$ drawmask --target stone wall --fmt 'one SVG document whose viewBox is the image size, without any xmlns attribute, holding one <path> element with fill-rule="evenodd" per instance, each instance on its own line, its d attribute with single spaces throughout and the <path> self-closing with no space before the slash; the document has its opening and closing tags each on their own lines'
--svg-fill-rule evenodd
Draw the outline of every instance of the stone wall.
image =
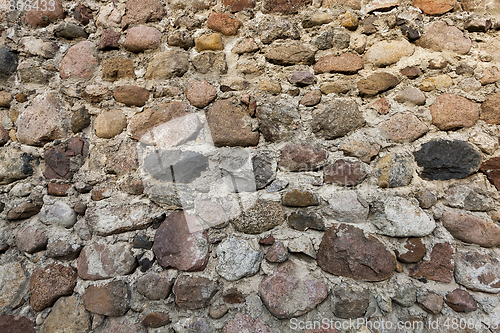
<svg viewBox="0 0 500 333">
<path fill-rule="evenodd" d="M 415 0 L 198 0 L 37 1 L 31 8 L 0 0 L 0 270 L 0 332 L 499 332 L 500 316 L 500 228 L 499 224 L 500 155 L 498 145 L 500 118 L 500 49 L 498 5 L 495 1 Z"/>
</svg>

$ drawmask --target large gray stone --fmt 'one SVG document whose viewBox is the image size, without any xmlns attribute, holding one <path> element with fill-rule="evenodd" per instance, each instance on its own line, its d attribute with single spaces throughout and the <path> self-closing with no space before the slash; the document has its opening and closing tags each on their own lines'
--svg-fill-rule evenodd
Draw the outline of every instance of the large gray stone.
<svg viewBox="0 0 500 333">
<path fill-rule="evenodd" d="M 33 167 L 31 163 L 34 159 L 29 155 L 27 154 L 9 147 L 2 147 L 0 150 L 0 185 L 5 185 L 21 179 L 27 178 L 33 174 Z"/>
<path fill-rule="evenodd" d="M 329 140 L 348 134 L 348 133 L 364 126 L 365 124 L 365 119 L 359 109 L 358 105 L 355 101 L 345 100 L 336 100 L 325 105 L 314 112 L 311 124 L 312 130 L 317 137 L 323 138 Z"/>
<path fill-rule="evenodd" d="M 63 226 L 67 228 L 71 228 L 75 224 L 77 219 L 77 215 L 75 211 L 66 203 L 62 201 L 57 201 L 51 205 L 44 205 L 41 210 L 39 214 L 39 218 L 44 224 L 53 225 L 58 225 Z"/>
<path fill-rule="evenodd" d="M 260 251 L 254 250 L 247 241 L 234 237 L 230 237 L 219 244 L 216 249 L 218 261 L 216 268 L 217 273 L 229 281 L 235 281 L 245 277 L 254 275 L 259 271 L 260 265 L 263 258 L 263 253 Z"/>
</svg>

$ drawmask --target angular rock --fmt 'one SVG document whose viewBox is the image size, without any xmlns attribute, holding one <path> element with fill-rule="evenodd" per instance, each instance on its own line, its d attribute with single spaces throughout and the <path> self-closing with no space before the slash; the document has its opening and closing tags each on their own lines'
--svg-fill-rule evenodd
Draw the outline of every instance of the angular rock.
<svg viewBox="0 0 500 333">
<path fill-rule="evenodd" d="M 496 124 L 494 125 L 500 124 L 500 93 L 489 95 L 481 105 L 481 114 L 480 119 L 484 120 L 487 124 Z"/>
<path fill-rule="evenodd" d="M 46 256 L 50 258 L 55 258 L 63 260 L 72 260 L 78 257 L 78 255 L 82 247 L 76 240 L 56 239 L 52 239 L 47 246 L 47 250 L 45 253 Z"/>
<path fill-rule="evenodd" d="M 235 12 L 242 11 L 248 8 L 250 9 L 255 7 L 255 3 L 254 0 L 223 0 L 223 6 L 225 7 L 229 6 L 231 11 L 231 12 Z"/>
<path fill-rule="evenodd" d="M 429 190 L 423 189 L 425 190 L 418 191 L 415 195 L 415 197 L 419 202 L 421 208 L 426 209 L 430 208 L 436 203 L 437 199 L 435 195 Z"/>
<path fill-rule="evenodd" d="M 206 81 L 191 81 L 187 88 L 184 92 L 187 98 L 192 105 L 198 108 L 203 108 L 210 104 L 217 96 L 217 92 L 215 87 Z"/>
<path fill-rule="evenodd" d="M 338 148 L 341 150 L 348 156 L 352 156 L 358 158 L 365 163 L 370 163 L 371 159 L 379 153 L 380 147 L 378 144 L 374 143 L 363 142 L 357 141 L 353 141 L 342 145 Z"/>
<path fill-rule="evenodd" d="M 92 10 L 86 6 L 79 2 L 74 12 L 74 17 L 76 20 L 84 25 L 86 25 L 94 18 Z"/>
<path fill-rule="evenodd" d="M 80 278 L 87 280 L 98 280 L 130 274 L 136 268 L 137 264 L 130 245 L 126 243 L 119 243 L 111 245 L 93 243 L 93 244 L 86 246 L 81 252 L 77 262 L 78 268 L 78 274 Z"/>
<path fill-rule="evenodd" d="M 422 136 L 428 132 L 429 130 L 428 126 L 419 119 L 412 113 L 397 113 L 388 120 L 381 123 L 379 127 L 387 138 L 395 142 L 400 143 L 410 142 L 414 141 Z"/>
<path fill-rule="evenodd" d="M 303 7 L 310 4 L 312 0 L 289 0 L 285 1 L 281 0 L 265 0 L 264 8 L 267 12 L 272 13 L 293 14 Z"/>
<path fill-rule="evenodd" d="M 432 119 L 432 123 L 437 126 L 441 130 L 450 130 L 465 127 L 472 127 L 479 118 L 479 109 L 476 103 L 474 103 L 465 98 L 450 94 L 444 94 L 437 97 L 435 103 L 430 108 Z"/>
<path fill-rule="evenodd" d="M 311 239 L 308 237 L 304 235 L 297 237 L 289 241 L 287 247 L 290 253 L 301 253 L 306 255 L 314 259 L 318 258 L 317 257 L 315 249 Z"/>
<path fill-rule="evenodd" d="M 52 263 L 43 268 L 37 267 L 33 272 L 30 279 L 30 289 L 31 295 L 30 300 L 30 304 L 33 309 L 37 311 L 41 311 L 46 308 L 51 306 L 62 296 L 71 295 L 76 284 L 77 280 L 77 272 L 72 268 L 57 264 Z"/>
<path fill-rule="evenodd" d="M 434 21 L 429 27 L 427 31 L 416 41 L 416 45 L 425 48 L 431 49 L 438 52 L 445 50 L 449 50 L 459 54 L 464 55 L 470 51 L 472 43 L 470 39 L 464 36 L 464 35 L 456 26 L 449 26 L 445 21 Z"/>
<path fill-rule="evenodd" d="M 18 122 L 17 137 L 20 142 L 27 145 L 42 146 L 46 143 L 54 140 L 61 139 L 68 135 L 70 118 L 61 105 L 57 97 L 52 93 L 47 95 L 40 95 L 36 97 L 31 106 L 26 109 L 19 117 Z"/>
<path fill-rule="evenodd" d="M 249 316 L 238 314 L 234 319 L 230 321 L 224 326 L 223 333 L 239 333 L 247 331 L 250 332 L 258 332 L 275 333 L 267 324 L 258 318 L 253 318 Z"/>
<path fill-rule="evenodd" d="M 366 222 L 368 218 L 369 210 L 369 206 L 364 200 L 360 199 L 356 193 L 352 191 L 341 191 L 333 194 L 328 202 L 328 213 L 335 219 L 342 222 L 354 223 L 361 222 Z"/>
<path fill-rule="evenodd" d="M 182 275 L 177 278 L 173 287 L 173 291 L 175 295 L 175 301 L 178 306 L 183 309 L 198 309 L 206 307 L 210 302 L 211 298 L 215 295 L 219 288 L 217 282 L 203 277 Z"/>
<path fill-rule="evenodd" d="M 413 87 L 407 87 L 407 88 L 397 94 L 394 99 L 398 102 L 401 103 L 407 103 L 417 105 L 425 105 L 426 98 L 425 96 L 420 89 Z"/>
<path fill-rule="evenodd" d="M 282 44 L 271 45 L 264 55 L 267 61 L 279 65 L 286 66 L 302 64 L 305 65 L 312 65 L 314 61 L 315 52 L 307 45 L 299 42 L 291 42 L 287 45 L 280 45 Z"/>
<path fill-rule="evenodd" d="M 338 160 L 332 165 L 325 167 L 324 172 L 324 182 L 330 184 L 335 183 L 339 185 L 346 186 L 353 186 L 357 185 L 363 181 L 367 174 L 367 172 L 361 168 L 361 163 L 358 161 L 352 162 L 342 159 Z"/>
<path fill-rule="evenodd" d="M 234 16 L 223 13 L 216 13 L 212 12 L 209 16 L 207 20 L 207 26 L 208 28 L 221 33 L 226 36 L 233 36 L 237 34 L 239 28 L 243 26 L 242 22 Z"/>
<path fill-rule="evenodd" d="M 300 101 L 300 104 L 305 106 L 307 107 L 311 107 L 316 105 L 320 103 L 322 95 L 320 90 L 312 90 L 304 95 Z"/>
<path fill-rule="evenodd" d="M 303 28 L 310 28 L 321 25 L 330 23 L 333 20 L 331 15 L 327 13 L 318 13 L 309 16 L 302 20 L 302 24 Z"/>
<path fill-rule="evenodd" d="M 245 147 L 250 146 L 256 146 L 259 141 L 259 133 L 252 131 L 252 128 L 247 124 L 251 121 L 247 111 L 242 107 L 239 104 L 235 98 L 224 100 L 218 100 L 214 102 L 211 108 L 207 113 L 207 119 L 214 145 L 218 147 L 225 146 L 241 146 Z"/>
<path fill-rule="evenodd" d="M 98 59 L 93 55 L 94 49 L 94 44 L 89 41 L 82 41 L 70 48 L 62 60 L 60 68 L 60 75 L 62 79 L 67 79 L 73 76 L 86 79 L 91 79 L 94 70 L 98 64 Z"/>
<path fill-rule="evenodd" d="M 473 297 L 466 291 L 462 289 L 456 289 L 446 295 L 445 301 L 447 305 L 451 307 L 454 311 L 459 312 L 472 312 L 477 310 L 477 304 Z"/>
<path fill-rule="evenodd" d="M 232 52 L 238 54 L 251 53 L 259 50 L 260 48 L 253 38 L 245 38 L 238 41 L 231 51 Z"/>
<path fill-rule="evenodd" d="M 478 188 L 472 188 L 465 185 L 458 185 L 452 186 L 448 189 L 448 195 L 446 199 L 446 205 L 456 208 L 461 208 L 466 210 L 477 211 L 487 211 L 494 210 L 494 201 L 489 197 L 488 193 Z"/>
<path fill-rule="evenodd" d="M 33 174 L 33 167 L 31 163 L 33 160 L 32 156 L 31 156 L 26 153 L 6 147 L 0 149 L 0 185 L 4 185 L 9 184 L 17 180 L 23 179 L 28 177 Z"/>
<path fill-rule="evenodd" d="M 320 268 L 329 273 L 350 278 L 357 280 L 370 281 L 382 281 L 391 277 L 394 272 L 396 265 L 396 257 L 385 246 L 382 242 L 372 235 L 369 234 L 365 236 L 363 230 L 357 228 L 346 224 L 334 224 L 323 236 L 317 256 L 317 261 Z"/>
<path fill-rule="evenodd" d="M 419 238 L 408 238 L 406 242 L 395 251 L 397 256 L 398 260 L 404 263 L 414 263 L 418 262 L 423 259 L 426 253 L 426 247 Z"/>
<path fill-rule="evenodd" d="M 54 58 L 56 54 L 59 49 L 58 45 L 52 42 L 46 41 L 32 37 L 23 37 L 19 42 L 19 48 L 23 51 L 33 55 L 40 56 L 46 58 Z"/>
<path fill-rule="evenodd" d="M 276 317 L 281 319 L 297 317 L 310 311 L 326 299 L 328 292 L 325 283 L 310 276 L 302 274 L 299 267 L 294 263 L 289 261 L 279 267 L 275 273 L 263 279 L 259 286 L 259 294 L 264 304 L 271 313 Z"/>
<path fill-rule="evenodd" d="M 7 314 L 5 315 L 0 315 L 0 331 L 4 332 L 15 333 L 36 333 L 35 327 L 35 323 L 28 318 L 23 316 L 16 316 Z"/>
<path fill-rule="evenodd" d="M 283 243 L 281 242 L 275 242 L 274 244 L 270 246 L 265 256 L 266 260 L 273 263 L 280 263 L 284 262 L 288 259 L 289 255 L 287 250 Z"/>
<path fill-rule="evenodd" d="M 23 298 L 26 295 L 27 291 L 29 276 L 23 267 L 20 262 L 11 262 L 0 265 L 0 311 L 3 313 L 19 306 L 19 304 L 24 303 Z"/>
<path fill-rule="evenodd" d="M 495 247 L 500 245 L 500 226 L 493 222 L 481 219 L 475 216 L 468 214 L 462 214 L 451 212 L 444 212 L 441 219 L 446 229 L 456 238 L 466 243 L 470 243 L 477 244 L 484 247 Z"/>
<path fill-rule="evenodd" d="M 321 202 L 319 196 L 315 193 L 308 191 L 301 191 L 297 189 L 294 189 L 282 195 L 282 203 L 284 206 L 295 207 L 318 206 Z"/>
<path fill-rule="evenodd" d="M 325 105 L 313 113 L 313 118 L 311 124 L 313 133 L 318 137 L 330 140 L 343 136 L 351 132 L 364 126 L 366 122 L 356 102 L 348 100 L 342 100 L 338 99 Z"/>
<path fill-rule="evenodd" d="M 265 150 L 258 150 L 252 157 L 252 165 L 255 182 L 256 191 L 257 190 L 264 188 L 272 182 L 276 177 L 277 163 L 275 153 L 271 151 Z"/>
<path fill-rule="evenodd" d="M 43 250 L 47 247 L 48 239 L 43 230 L 30 226 L 26 228 L 18 231 L 16 238 L 16 244 L 19 250 L 32 254 Z"/>
<path fill-rule="evenodd" d="M 373 96 L 390 89 L 394 87 L 399 83 L 399 79 L 393 75 L 385 72 L 379 72 L 369 76 L 365 79 L 360 80 L 357 84 L 360 96 Z"/>
<path fill-rule="evenodd" d="M 456 0 L 414 0 L 412 5 L 422 10 L 425 14 L 430 15 L 438 15 L 443 14 L 452 10 L 453 10 L 456 4 Z"/>
<path fill-rule="evenodd" d="M 37 203 L 29 202 L 23 202 L 21 203 L 16 205 L 10 209 L 6 212 L 6 218 L 9 220 L 15 220 L 26 219 L 30 217 L 39 213 L 41 208 L 41 205 Z"/>
<path fill-rule="evenodd" d="M 195 41 L 187 31 L 175 31 L 168 37 L 167 44 L 171 46 L 177 46 L 182 48 L 187 51 L 191 47 L 195 46 Z"/>
<path fill-rule="evenodd" d="M 369 307 L 370 301 L 370 291 L 367 289 L 360 289 L 344 284 L 335 287 L 332 297 L 332 310 L 337 317 L 346 319 L 363 317 Z"/>
<path fill-rule="evenodd" d="M 414 46 L 404 39 L 400 41 L 381 41 L 376 43 L 367 50 L 365 54 L 365 61 L 372 64 L 377 67 L 384 67 L 398 62 L 402 57 L 409 56 L 414 53 Z"/>
<path fill-rule="evenodd" d="M 217 247 L 216 250 L 218 261 L 216 268 L 217 273 L 227 280 L 230 281 L 236 281 L 242 278 L 254 275 L 259 271 L 261 262 L 263 258 L 263 253 L 259 251 L 254 250 L 247 241 L 233 237 L 230 237 L 221 242 Z"/>
<path fill-rule="evenodd" d="M 126 28 L 130 24 L 140 24 L 150 22 L 154 22 L 162 20 L 166 16 L 167 12 L 161 2 L 157 0 L 129 0 L 126 5 L 126 14 L 122 20 L 122 28 Z"/>
<path fill-rule="evenodd" d="M 265 44 L 270 44 L 274 41 L 279 40 L 289 40 L 287 39 L 296 40 L 300 40 L 300 34 L 295 24 L 292 23 L 286 20 L 276 19 L 276 20 L 269 22 L 264 21 L 260 28 L 261 28 L 262 32 L 260 38 L 261 42 Z"/>
<path fill-rule="evenodd" d="M 173 280 L 166 277 L 165 275 L 152 272 L 150 272 L 145 275 L 141 276 L 137 281 L 137 291 L 141 294 L 147 298 L 151 300 L 158 300 L 165 299 L 170 293 L 172 289 L 173 284 Z"/>
<path fill-rule="evenodd" d="M 180 211 L 176 211 L 169 215 L 156 232 L 153 249 L 159 264 L 164 267 L 172 267 L 182 271 L 199 271 L 204 270 L 208 262 L 209 255 L 208 252 L 209 249 L 208 238 L 206 231 L 198 231 L 196 217 Z"/>
<path fill-rule="evenodd" d="M 40 4 L 39 8 L 33 7 L 28 11 L 27 11 L 23 19 L 25 22 L 33 27 L 45 27 L 54 22 L 60 19 L 64 19 L 65 15 L 62 3 L 60 0 L 54 0 L 53 6 L 49 5 L 44 7 L 44 6 Z"/>
<path fill-rule="evenodd" d="M 114 81 L 118 80 L 122 78 L 130 78 L 134 79 L 136 78 L 134 65 L 132 60 L 128 59 L 118 58 L 113 58 L 104 61 L 102 69 L 102 76 L 104 80 L 109 81 Z"/>
<path fill-rule="evenodd" d="M 67 196 L 69 191 L 71 187 L 71 184 L 58 184 L 52 182 L 48 184 L 47 189 L 48 194 L 54 196 Z"/>
<path fill-rule="evenodd" d="M 500 72 L 496 67 L 492 67 L 483 70 L 483 74 L 484 74 L 480 81 L 481 85 L 485 85 L 489 84 L 494 83 L 500 80 Z"/>
<path fill-rule="evenodd" d="M 370 209 L 371 217 L 371 222 L 378 228 L 380 233 L 392 237 L 420 237 L 428 235 L 437 227 L 433 218 L 428 216 L 421 208 L 405 198 L 396 196 L 390 196 L 380 201 L 372 202 Z"/>
<path fill-rule="evenodd" d="M 76 214 L 74 210 L 66 203 L 62 201 L 57 201 L 51 205 L 44 205 L 39 214 L 39 218 L 42 223 L 49 225 L 59 225 L 67 228 L 71 228 L 76 222 Z"/>
<path fill-rule="evenodd" d="M 127 124 L 127 120 L 125 114 L 120 110 L 110 110 L 100 113 L 96 118 L 94 124 L 95 132 L 98 137 L 108 139 L 112 138 L 121 133 L 126 128 Z"/>
<path fill-rule="evenodd" d="M 414 167 L 414 162 L 412 156 L 406 153 L 398 154 L 393 153 L 385 156 L 379 160 L 376 166 L 376 169 L 378 177 L 378 185 L 382 188 L 391 188 L 407 186 L 411 183 L 413 177 Z"/>
<path fill-rule="evenodd" d="M 17 70 L 18 64 L 18 55 L 11 51 L 9 47 L 3 44 L 0 48 L 0 78 L 7 78 L 14 74 Z"/>
<path fill-rule="evenodd" d="M 122 281 L 118 280 L 116 281 L 109 282 L 101 286 L 91 285 L 86 288 L 82 296 L 82 299 L 87 310 L 96 314 L 112 317 L 117 317 L 122 316 L 127 312 L 130 307 L 131 292 L 128 285 Z"/>
<path fill-rule="evenodd" d="M 268 103 L 258 107 L 256 111 L 256 115 L 259 121 L 259 130 L 267 141 L 274 142 L 291 139 L 295 132 L 295 129 L 299 126 L 300 118 L 296 105 Z"/>
<path fill-rule="evenodd" d="M 293 228 L 300 231 L 304 231 L 308 229 L 308 228 L 320 231 L 325 231 L 325 224 L 322 217 L 318 214 L 314 212 L 310 212 L 303 210 L 299 210 L 292 213 L 287 217 L 288 225 Z"/>
<path fill-rule="evenodd" d="M 114 90 L 113 95 L 116 101 L 124 104 L 127 106 L 137 106 L 139 107 L 144 106 L 149 98 L 149 91 L 145 88 L 134 86 L 121 86 Z"/>
<path fill-rule="evenodd" d="M 345 74 L 356 74 L 359 70 L 363 69 L 364 64 L 362 58 L 355 54 L 351 53 L 344 53 L 339 56 L 331 55 L 325 56 L 319 59 L 313 67 L 315 74 L 318 74 L 331 72 Z"/>
<path fill-rule="evenodd" d="M 451 141 L 438 139 L 432 140 L 422 145 L 421 149 L 414 153 L 415 160 L 421 169 L 419 172 L 420 177 L 429 180 L 440 180 L 459 179 L 464 178 L 478 171 L 481 165 L 481 155 L 469 144 L 463 141 L 457 140 Z"/>
<path fill-rule="evenodd" d="M 281 170 L 294 172 L 301 171 L 311 171 L 318 170 L 326 164 L 327 160 L 327 152 L 323 149 L 319 148 L 315 148 L 309 145 L 288 144 L 288 145 L 284 147 L 281 153 L 281 158 L 279 162 L 279 166 Z"/>
<path fill-rule="evenodd" d="M 435 244 L 430 254 L 430 260 L 422 261 L 410 269 L 409 274 L 410 277 L 427 279 L 440 282 L 450 283 L 452 279 L 454 267 L 453 258 L 453 249 L 448 243 L 439 243 Z"/>
<path fill-rule="evenodd" d="M 62 297 L 54 304 L 50 313 L 45 320 L 40 328 L 40 333 L 47 333 L 61 331 L 72 333 L 85 333 L 89 331 L 91 327 L 91 323 L 90 314 L 86 311 L 84 306 L 81 301 L 74 296 Z"/>
<path fill-rule="evenodd" d="M 127 50 L 131 52 L 138 53 L 143 52 L 150 49 L 155 49 L 160 46 L 162 34 L 160 31 L 155 28 L 151 27 L 141 26 L 136 26 L 138 27 L 133 27 L 128 30 L 123 46 Z"/>
<path fill-rule="evenodd" d="M 176 76 L 179 77 L 183 76 L 189 69 L 189 62 L 188 57 L 186 52 L 180 51 L 174 50 L 176 51 L 167 51 L 156 54 L 153 59 L 149 62 L 147 70 L 145 76 L 146 79 L 170 79 Z"/>
<path fill-rule="evenodd" d="M 425 296 L 419 297 L 417 298 L 417 302 L 420 307 L 427 312 L 433 314 L 438 314 L 441 312 L 443 305 L 443 297 L 434 293 L 430 293 Z"/>
<path fill-rule="evenodd" d="M 500 293 L 500 262 L 494 253 L 473 251 L 465 251 L 467 250 L 458 252 L 455 256 L 455 279 L 458 284 L 462 285 L 471 290 L 492 293 Z"/>
<path fill-rule="evenodd" d="M 196 70 L 198 72 L 202 74 L 213 73 L 226 74 L 228 69 L 225 53 L 221 52 L 214 52 L 206 51 L 208 52 L 203 52 L 195 56 L 192 60 L 192 64 Z"/>
</svg>

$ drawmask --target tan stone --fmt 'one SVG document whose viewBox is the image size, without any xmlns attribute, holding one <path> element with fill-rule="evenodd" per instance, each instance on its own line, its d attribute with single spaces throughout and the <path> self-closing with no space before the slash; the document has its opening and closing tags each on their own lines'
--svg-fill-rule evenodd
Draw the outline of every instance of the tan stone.
<svg viewBox="0 0 500 333">
<path fill-rule="evenodd" d="M 195 45 L 197 52 L 208 51 L 215 51 L 222 50 L 225 48 L 224 47 L 221 35 L 218 33 L 213 33 L 209 35 L 200 35 L 202 36 L 196 38 L 195 41 Z"/>
<path fill-rule="evenodd" d="M 414 46 L 404 39 L 400 41 L 381 41 L 376 43 L 368 49 L 366 53 L 364 58 L 366 62 L 371 63 L 378 67 L 384 67 L 398 62 L 402 57 L 406 56 L 410 56 L 414 51 Z"/>
<path fill-rule="evenodd" d="M 120 110 L 111 110 L 109 111 L 105 111 L 97 116 L 94 124 L 95 132 L 98 137 L 103 138 L 109 139 L 119 134 L 126 128 L 127 124 L 127 120 L 125 114 Z"/>
<path fill-rule="evenodd" d="M 428 78 L 423 81 L 422 82 L 420 86 L 420 90 L 427 92 L 429 92 L 439 88 L 447 88 L 452 86 L 453 85 L 453 81 L 450 76 L 446 74 L 442 74 L 434 77 Z"/>
<path fill-rule="evenodd" d="M 479 109 L 477 104 L 468 100 L 468 99 L 458 96 L 450 94 L 444 94 L 437 97 L 436 102 L 429 108 L 432 116 L 432 123 L 437 126 L 441 130 L 450 130 L 465 127 L 472 127 L 479 118 Z"/>
</svg>

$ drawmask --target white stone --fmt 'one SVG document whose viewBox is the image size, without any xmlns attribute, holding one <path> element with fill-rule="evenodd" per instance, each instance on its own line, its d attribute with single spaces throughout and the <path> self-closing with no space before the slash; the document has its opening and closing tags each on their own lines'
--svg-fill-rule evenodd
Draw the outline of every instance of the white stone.
<svg viewBox="0 0 500 333">
<path fill-rule="evenodd" d="M 369 211 L 369 207 L 367 203 L 360 201 L 356 192 L 352 191 L 344 191 L 342 192 L 333 193 L 333 194 L 330 200 L 328 200 L 329 208 L 327 211 L 333 218 L 339 221 L 344 222 L 353 223 L 366 222 L 368 218 Z"/>
<path fill-rule="evenodd" d="M 462 285 L 469 289 L 479 291 L 494 293 L 500 293 L 500 260 L 495 252 L 486 252 L 485 254 L 474 251 L 461 251 L 455 255 L 455 279 L 457 283 Z"/>
<path fill-rule="evenodd" d="M 46 41 L 32 37 L 23 37 L 19 43 L 19 49 L 28 53 L 36 56 L 40 56 L 46 58 L 54 58 L 59 48 L 56 43 Z"/>
<path fill-rule="evenodd" d="M 312 258 L 316 259 L 316 252 L 314 248 L 314 246 L 310 238 L 306 236 L 301 236 L 299 237 L 294 239 L 288 242 L 288 246 L 287 246 L 289 251 L 295 253 L 303 253 L 307 255 Z"/>
<path fill-rule="evenodd" d="M 55 224 L 63 226 L 67 228 L 71 228 L 75 224 L 77 219 L 77 215 L 75 211 L 66 203 L 61 201 L 57 201 L 51 205 L 45 205 L 41 210 L 39 214 L 39 218 L 43 223 L 48 225 Z"/>
<path fill-rule="evenodd" d="M 414 51 L 414 46 L 404 39 L 400 41 L 390 41 L 392 42 L 382 41 L 378 42 L 369 48 L 365 55 L 365 60 L 367 63 L 371 63 L 375 66 L 380 67 L 384 67 L 395 63 L 399 61 L 402 57 L 406 56 L 410 56 Z"/>
<path fill-rule="evenodd" d="M 481 131 L 478 131 L 473 133 L 469 139 L 469 142 L 475 145 L 480 148 L 483 152 L 491 155 L 492 154 L 498 149 L 498 139 L 491 136 Z"/>
<path fill-rule="evenodd" d="M 235 281 L 245 277 L 254 275 L 259 271 L 260 265 L 263 258 L 263 253 L 260 251 L 254 250 L 247 241 L 233 237 L 230 237 L 220 243 L 216 249 L 216 251 L 218 262 L 216 269 L 217 273 L 227 280 L 230 281 Z"/>
</svg>

